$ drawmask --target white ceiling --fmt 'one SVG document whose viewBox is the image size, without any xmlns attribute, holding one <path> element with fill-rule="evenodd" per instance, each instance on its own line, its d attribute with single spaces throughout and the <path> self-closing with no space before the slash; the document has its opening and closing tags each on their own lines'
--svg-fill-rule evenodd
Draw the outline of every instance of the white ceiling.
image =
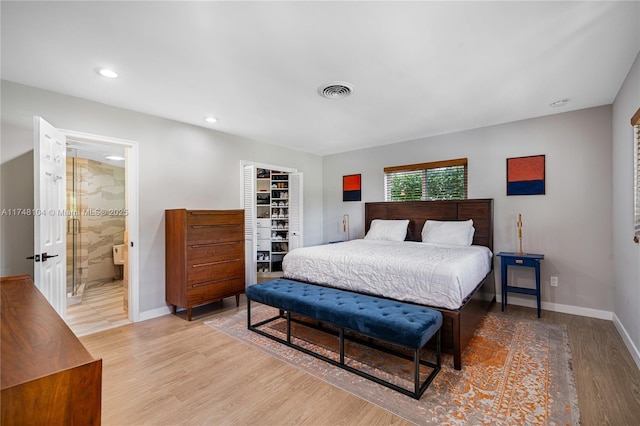
<svg viewBox="0 0 640 426">
<path fill-rule="evenodd" d="M 1 2 L 1 74 L 3 79 L 213 129 L 303 151 L 324 155 L 612 103 L 640 48 L 640 2 L 282 2 L 87 2 Z M 349 98 L 329 100 L 317 95 L 318 86 L 335 80 L 350 82 L 356 89 Z M 101 66 L 114 68 L 122 77 L 112 81 L 98 76 L 92 69 Z M 549 103 L 566 98 L 571 102 L 560 108 L 550 108 Z M 202 119 L 209 114 L 221 119 L 217 124 L 207 124 Z"/>
<path fill-rule="evenodd" d="M 125 164 L 124 160 L 113 160 L 105 157 L 110 156 L 118 156 L 124 158 L 126 156 L 124 148 L 122 146 L 101 144 L 92 142 L 87 142 L 66 138 L 67 153 L 67 157 L 85 158 L 119 167 L 124 168 Z"/>
</svg>

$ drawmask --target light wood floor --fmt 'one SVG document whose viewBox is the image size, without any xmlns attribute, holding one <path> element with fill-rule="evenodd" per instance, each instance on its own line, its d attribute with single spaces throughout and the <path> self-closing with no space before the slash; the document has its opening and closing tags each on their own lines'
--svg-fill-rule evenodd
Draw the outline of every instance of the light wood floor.
<svg viewBox="0 0 640 426">
<path fill-rule="evenodd" d="M 103 358 L 103 425 L 109 425 L 259 425 L 403 425 L 409 423 L 379 407 L 312 377 L 299 370 L 204 325 L 203 321 L 218 315 L 226 315 L 236 311 L 234 298 L 194 310 L 194 320 L 187 323 L 182 312 L 85 336 L 81 340 L 94 356 Z M 611 322 L 607 321 L 543 311 L 542 321 L 567 324 L 576 379 L 582 425 L 640 425 L 640 373 Z M 504 315 L 535 319 L 535 310 L 510 305 Z M 500 308 L 498 304 L 493 310 L 499 314 Z M 244 310 L 244 299 L 239 309 Z"/>
<path fill-rule="evenodd" d="M 122 281 L 113 281 L 113 282 L 100 285 L 89 286 L 84 292 L 81 303 L 68 306 L 65 321 L 77 336 L 82 336 L 104 330 L 124 325 L 129 323 L 128 314 L 124 309 L 123 300 L 123 286 Z"/>
</svg>

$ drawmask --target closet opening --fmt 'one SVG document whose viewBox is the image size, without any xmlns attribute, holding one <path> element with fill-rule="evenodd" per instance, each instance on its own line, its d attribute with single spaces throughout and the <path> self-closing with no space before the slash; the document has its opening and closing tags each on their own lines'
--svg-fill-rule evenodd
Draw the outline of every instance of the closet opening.
<svg viewBox="0 0 640 426">
<path fill-rule="evenodd" d="M 245 215 L 246 279 L 248 285 L 281 277 L 283 273 L 282 262 L 288 252 L 302 245 L 302 173 L 290 168 L 251 163 L 242 163 L 244 184 L 242 198 Z"/>
</svg>

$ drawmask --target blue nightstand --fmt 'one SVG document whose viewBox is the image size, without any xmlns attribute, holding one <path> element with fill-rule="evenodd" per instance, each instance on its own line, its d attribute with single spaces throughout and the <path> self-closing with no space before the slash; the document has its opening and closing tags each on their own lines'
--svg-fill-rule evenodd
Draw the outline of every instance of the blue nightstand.
<svg viewBox="0 0 640 426">
<path fill-rule="evenodd" d="M 501 272 L 502 312 L 507 304 L 507 292 L 531 295 L 535 295 L 537 300 L 537 315 L 540 319 L 541 307 L 540 278 L 540 262 L 544 259 L 544 255 L 540 254 L 523 254 L 508 252 L 501 252 L 496 255 L 501 258 Z M 532 267 L 535 269 L 535 274 L 536 288 L 534 289 L 511 286 L 507 285 L 507 266 L 511 266 Z"/>
</svg>

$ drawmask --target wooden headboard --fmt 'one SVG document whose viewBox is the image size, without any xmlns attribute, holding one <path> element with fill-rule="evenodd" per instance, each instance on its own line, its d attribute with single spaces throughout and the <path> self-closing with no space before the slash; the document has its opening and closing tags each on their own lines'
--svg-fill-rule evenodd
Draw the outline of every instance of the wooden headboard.
<svg viewBox="0 0 640 426">
<path fill-rule="evenodd" d="M 373 202 L 365 203 L 365 233 L 369 230 L 371 221 L 375 219 L 409 219 L 406 241 L 421 241 L 421 232 L 426 219 L 447 221 L 464 220 L 472 219 L 475 230 L 473 244 L 487 246 L 493 253 L 493 199 L 468 199 L 466 200 L 429 201 L 397 202 Z"/>
</svg>

